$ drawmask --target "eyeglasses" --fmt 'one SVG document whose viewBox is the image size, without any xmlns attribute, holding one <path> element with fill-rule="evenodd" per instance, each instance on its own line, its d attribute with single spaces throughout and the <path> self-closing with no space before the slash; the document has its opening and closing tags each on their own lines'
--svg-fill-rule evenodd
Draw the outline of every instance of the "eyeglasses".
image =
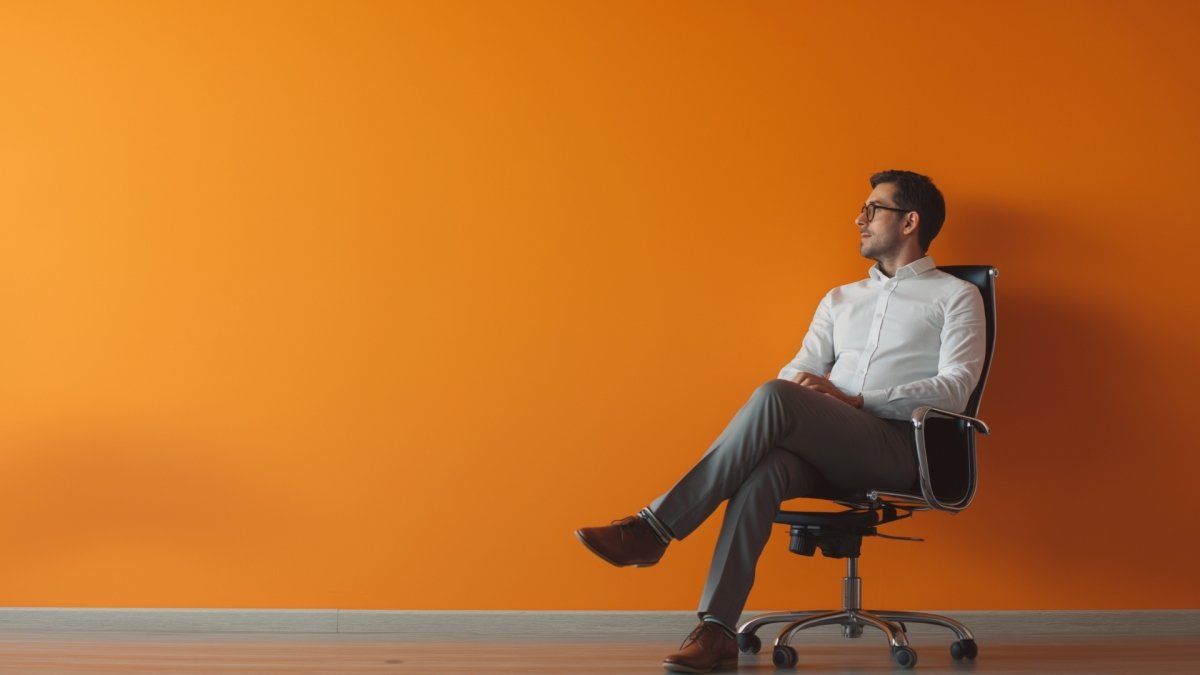
<svg viewBox="0 0 1200 675">
<path fill-rule="evenodd" d="M 869 202 L 862 207 L 860 213 L 864 215 L 867 223 L 871 222 L 875 216 L 876 210 L 881 209 L 897 212 L 906 213 L 912 210 L 885 206 Z"/>
</svg>

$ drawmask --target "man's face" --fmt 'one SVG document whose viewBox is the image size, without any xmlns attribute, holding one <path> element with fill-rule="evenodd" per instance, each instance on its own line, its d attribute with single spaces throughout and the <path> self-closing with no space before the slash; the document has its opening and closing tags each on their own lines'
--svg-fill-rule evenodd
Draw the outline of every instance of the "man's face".
<svg viewBox="0 0 1200 675">
<path fill-rule="evenodd" d="M 874 188 L 865 203 L 876 206 L 872 219 L 868 221 L 866 212 L 861 212 L 854 221 L 860 231 L 860 252 L 863 257 L 876 260 L 892 256 L 903 247 L 902 231 L 907 212 L 892 210 L 898 208 L 894 197 L 895 185 L 887 183 L 881 183 Z"/>
</svg>

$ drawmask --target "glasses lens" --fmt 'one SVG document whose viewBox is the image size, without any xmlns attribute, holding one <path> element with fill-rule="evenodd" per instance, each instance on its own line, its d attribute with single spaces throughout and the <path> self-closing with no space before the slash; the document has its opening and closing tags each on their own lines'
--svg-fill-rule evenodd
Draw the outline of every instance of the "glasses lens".
<svg viewBox="0 0 1200 675">
<path fill-rule="evenodd" d="M 868 203 L 863 206 L 862 213 L 864 216 L 866 222 L 871 222 L 875 214 L 875 205 L 871 203 Z"/>
</svg>

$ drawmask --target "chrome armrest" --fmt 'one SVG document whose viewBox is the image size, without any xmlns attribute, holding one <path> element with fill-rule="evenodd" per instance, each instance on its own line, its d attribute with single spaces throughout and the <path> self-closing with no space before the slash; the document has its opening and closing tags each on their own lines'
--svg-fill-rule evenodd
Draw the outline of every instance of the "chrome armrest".
<svg viewBox="0 0 1200 675">
<path fill-rule="evenodd" d="M 924 406 L 916 409 L 912 415 L 911 421 L 915 429 L 921 429 L 923 426 L 927 417 L 931 415 L 938 417 L 951 418 L 963 420 L 968 422 L 968 426 L 976 427 L 978 431 L 984 435 L 990 435 L 990 429 L 986 423 L 980 419 L 928 406 Z"/>
<path fill-rule="evenodd" d="M 930 416 L 963 420 L 967 422 L 968 428 L 972 428 L 985 435 L 990 434 L 990 428 L 980 419 L 924 405 L 913 412 L 911 420 L 914 432 L 917 455 L 919 484 L 922 496 L 932 509 L 950 512 L 957 512 L 965 509 L 973 498 L 973 489 L 962 499 L 955 503 L 946 503 L 939 500 L 932 489 L 924 432 L 926 421 Z M 972 465 L 970 469 L 973 473 L 976 468 Z"/>
</svg>

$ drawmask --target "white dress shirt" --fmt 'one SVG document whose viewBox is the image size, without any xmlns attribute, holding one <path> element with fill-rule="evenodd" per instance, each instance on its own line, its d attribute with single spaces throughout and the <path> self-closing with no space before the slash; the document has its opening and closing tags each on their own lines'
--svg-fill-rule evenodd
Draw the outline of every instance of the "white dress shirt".
<svg viewBox="0 0 1200 675">
<path fill-rule="evenodd" d="M 882 418 L 908 419 L 916 408 L 927 405 L 955 412 L 963 412 L 980 376 L 986 349 L 985 318 L 982 299 L 976 286 L 936 269 L 933 258 L 926 256 L 898 270 L 891 279 L 874 266 L 869 270 L 869 278 L 833 289 L 821 300 L 798 355 L 780 371 L 779 378 L 797 381 L 802 371 L 825 376 L 846 395 L 863 395 L 864 409 Z"/>
</svg>

